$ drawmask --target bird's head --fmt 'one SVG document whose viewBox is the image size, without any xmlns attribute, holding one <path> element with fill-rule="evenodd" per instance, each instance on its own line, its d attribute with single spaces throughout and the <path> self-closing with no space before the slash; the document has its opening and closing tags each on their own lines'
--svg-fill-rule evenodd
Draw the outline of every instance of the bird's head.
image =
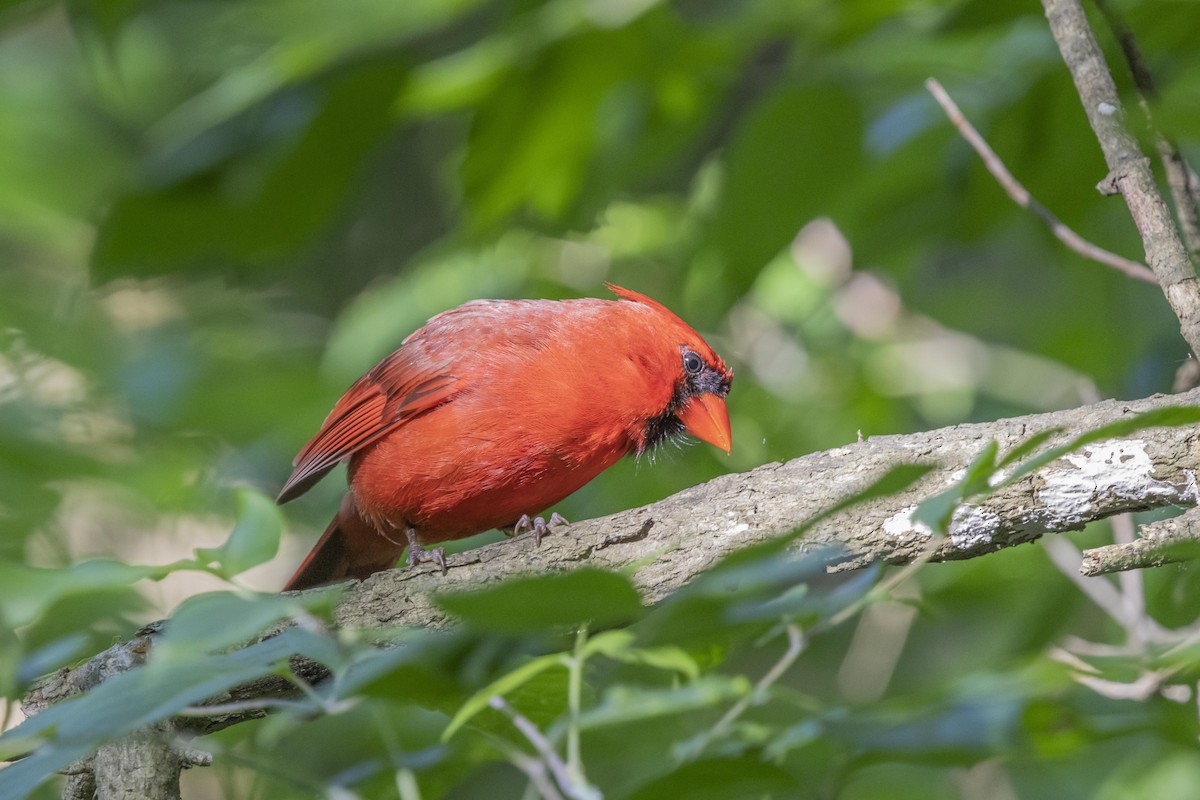
<svg viewBox="0 0 1200 800">
<path fill-rule="evenodd" d="M 663 412 L 648 421 L 639 451 L 648 450 L 674 434 L 686 432 L 729 453 L 732 445 L 731 428 L 725 398 L 730 390 L 733 373 L 700 335 L 667 308 L 649 297 L 610 283 L 609 288 L 621 298 L 652 309 L 655 315 L 656 338 L 664 343 L 663 360 L 672 383 L 671 398 Z"/>
</svg>

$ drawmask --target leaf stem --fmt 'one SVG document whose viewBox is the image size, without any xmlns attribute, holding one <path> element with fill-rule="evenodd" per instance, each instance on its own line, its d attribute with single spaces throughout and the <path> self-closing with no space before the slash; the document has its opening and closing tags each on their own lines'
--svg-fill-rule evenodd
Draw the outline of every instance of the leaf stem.
<svg viewBox="0 0 1200 800">
<path fill-rule="evenodd" d="M 786 627 L 788 646 L 781 657 L 755 685 L 753 689 L 731 707 L 711 729 L 707 738 L 710 740 L 723 733 L 752 703 L 760 702 L 763 694 L 771 686 L 789 669 L 803 651 L 807 640 L 798 625 L 789 622 Z"/>
<path fill-rule="evenodd" d="M 573 776 L 584 782 L 583 768 L 580 749 L 580 724 L 583 668 L 586 657 L 584 650 L 587 642 L 587 625 L 581 625 L 577 632 L 573 655 L 566 659 L 569 677 L 568 692 L 569 724 L 567 734 L 567 759 L 568 767 Z"/>
</svg>

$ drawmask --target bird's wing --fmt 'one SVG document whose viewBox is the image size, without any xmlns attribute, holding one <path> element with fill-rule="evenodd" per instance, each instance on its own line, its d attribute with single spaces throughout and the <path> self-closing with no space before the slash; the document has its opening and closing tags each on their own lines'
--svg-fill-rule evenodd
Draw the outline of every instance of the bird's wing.
<svg viewBox="0 0 1200 800">
<path fill-rule="evenodd" d="M 340 462 L 414 418 L 449 402 L 466 387 L 468 376 L 477 373 L 480 359 L 497 363 L 507 355 L 534 348 L 545 342 L 545 312 L 546 300 L 477 300 L 439 314 L 402 342 L 401 347 L 375 366 L 344 393 L 314 437 L 294 459 L 292 475 L 284 484 L 276 503 L 285 503 L 301 496 Z"/>
<path fill-rule="evenodd" d="M 277 498 L 277 502 L 284 503 L 304 493 L 342 460 L 379 439 L 406 422 L 451 400 L 460 388 L 460 380 L 443 370 L 450 365 L 439 359 L 428 359 L 420 346 L 400 348 L 359 380 L 341 397 L 319 430 L 294 459 L 294 469 Z"/>
<path fill-rule="evenodd" d="M 553 335 L 554 309 L 572 309 L 578 314 L 603 308 L 612 302 L 586 299 L 569 301 L 514 300 L 478 300 L 441 313 L 404 340 L 403 345 L 354 384 L 336 404 L 319 431 L 294 459 L 294 470 L 276 500 L 282 504 L 304 493 L 342 460 L 373 443 L 405 423 L 451 401 L 469 385 L 467 378 L 505 369 L 545 347 Z"/>
</svg>

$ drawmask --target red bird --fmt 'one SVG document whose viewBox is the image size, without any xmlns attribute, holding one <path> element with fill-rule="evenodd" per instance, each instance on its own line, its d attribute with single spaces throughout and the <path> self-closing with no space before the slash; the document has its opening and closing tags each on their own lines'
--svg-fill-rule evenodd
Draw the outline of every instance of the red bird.
<svg viewBox="0 0 1200 800">
<path fill-rule="evenodd" d="M 295 590 L 368 575 L 394 566 L 407 544 L 410 562 L 434 559 L 445 568 L 440 549 L 429 555 L 420 546 L 466 537 L 490 529 L 528 525 L 528 519 L 576 491 L 627 453 L 641 453 L 684 431 L 729 452 L 732 435 L 725 400 L 733 374 L 702 338 L 672 312 L 647 296 L 609 284 L 621 300 L 480 300 L 440 314 L 404 340 L 401 346 L 350 387 L 294 462 L 294 470 L 277 499 L 282 504 L 304 493 L 340 462 L 349 458 L 349 489 L 334 520 L 284 589 Z"/>
</svg>

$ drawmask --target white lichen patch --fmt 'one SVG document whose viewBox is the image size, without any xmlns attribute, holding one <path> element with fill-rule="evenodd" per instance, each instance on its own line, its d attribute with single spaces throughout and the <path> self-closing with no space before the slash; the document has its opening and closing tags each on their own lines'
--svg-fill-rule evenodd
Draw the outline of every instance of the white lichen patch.
<svg viewBox="0 0 1200 800">
<path fill-rule="evenodd" d="M 1066 521 L 1082 521 L 1088 518 L 1097 497 L 1114 497 L 1131 500 L 1169 497 L 1179 498 L 1186 493 L 1195 496 L 1194 478 L 1189 481 L 1189 486 L 1182 488 L 1153 477 L 1154 466 L 1142 439 L 1104 441 L 1085 447 L 1081 451 L 1062 457 L 1072 467 L 1049 470 L 1043 473 L 1044 485 L 1038 493 L 1038 499 L 1052 514 Z"/>
<path fill-rule="evenodd" d="M 977 506 L 964 505 L 958 508 L 953 515 L 949 535 L 950 540 L 955 549 L 970 550 L 989 545 L 994 541 L 994 535 L 1000 523 L 1000 518 L 996 513 Z"/>
<path fill-rule="evenodd" d="M 1185 481 L 1177 483 L 1154 478 L 1155 468 L 1144 439 L 1113 439 L 1092 444 L 1064 457 L 1041 473 L 1042 485 L 1037 494 L 1038 514 L 1045 513 L 1061 524 L 1069 525 L 1086 522 L 1093 518 L 1098 505 L 1111 506 L 1114 499 L 1133 505 L 1144 502 L 1148 506 L 1160 506 L 1163 502 L 1200 505 L 1200 486 L 1194 471 L 1184 471 Z M 959 551 L 976 550 L 993 545 L 1002 521 L 997 512 L 966 503 L 955 511 L 949 527 L 948 545 Z M 881 524 L 884 535 L 902 543 L 931 537 L 934 533 L 928 526 L 912 519 L 917 506 L 910 505 L 894 514 Z M 1004 475 L 998 471 L 990 481 L 993 486 L 1003 480 Z M 962 479 L 960 471 L 951 476 L 951 482 Z"/>
<path fill-rule="evenodd" d="M 949 536 L 950 544 L 957 550 L 973 549 L 991 544 L 996 530 L 1000 522 L 999 516 L 995 513 L 973 505 L 963 505 L 954 512 L 950 526 Z M 880 528 L 887 535 L 902 541 L 911 541 L 917 537 L 928 538 L 933 535 L 933 530 L 924 523 L 914 520 L 912 516 L 918 506 L 912 504 L 886 520 Z"/>
<path fill-rule="evenodd" d="M 917 509 L 917 505 L 911 505 L 900 511 L 885 521 L 881 526 L 882 530 L 886 535 L 903 540 L 908 540 L 918 536 L 927 538 L 933 534 L 933 530 L 926 524 L 913 520 L 912 515 Z"/>
</svg>

